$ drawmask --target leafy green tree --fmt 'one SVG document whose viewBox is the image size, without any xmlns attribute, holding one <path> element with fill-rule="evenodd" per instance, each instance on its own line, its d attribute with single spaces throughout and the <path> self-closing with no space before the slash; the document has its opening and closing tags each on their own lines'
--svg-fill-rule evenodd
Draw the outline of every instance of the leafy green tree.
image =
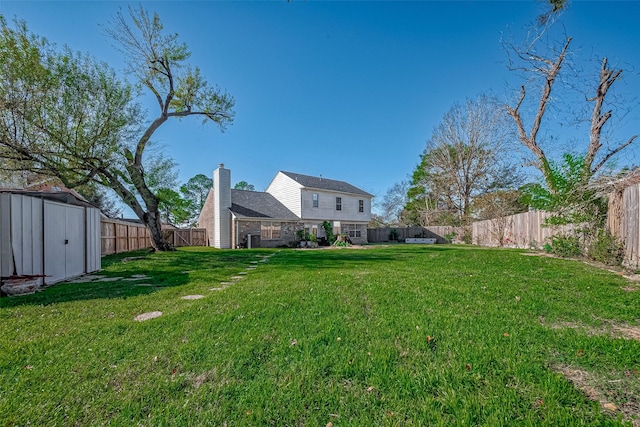
<svg viewBox="0 0 640 427">
<path fill-rule="evenodd" d="M 205 175 L 203 174 L 198 174 L 188 180 L 187 183 L 180 187 L 180 191 L 185 199 L 190 200 L 198 210 L 201 210 L 204 205 L 207 196 L 213 185 L 213 180 Z"/>
<path fill-rule="evenodd" d="M 159 188 L 156 192 L 159 202 L 159 208 L 162 220 L 166 223 L 175 226 L 190 225 L 189 223 L 192 217 L 192 212 L 191 203 L 183 198 L 178 191 L 167 188 Z"/>
<path fill-rule="evenodd" d="M 254 185 L 250 184 L 245 181 L 241 181 L 237 183 L 236 183 L 234 187 L 234 189 L 249 191 L 255 191 L 255 189 Z"/>
<path fill-rule="evenodd" d="M 216 124 L 222 131 L 233 119 L 234 98 L 207 83 L 197 68 L 191 68 L 187 61 L 190 54 L 185 44 L 178 41 L 177 34 L 166 34 L 157 14 L 151 15 L 143 9 L 129 8 L 128 18 L 120 11 L 105 30 L 126 57 L 130 73 L 135 76 L 137 85 L 150 91 L 157 103 L 157 115 L 145 126 L 145 116 L 135 99 L 138 94 L 128 83 L 118 78 L 111 68 L 87 55 L 77 54 L 66 48 L 59 50 L 44 39 L 30 33 L 24 22 L 19 22 L 12 28 L 1 18 L 0 53 L 0 146 L 0 156 L 5 164 L 16 170 L 26 170 L 59 178 L 69 189 L 92 182 L 112 189 L 146 225 L 150 232 L 153 247 L 157 250 L 172 250 L 171 245 L 163 239 L 158 198 L 152 188 L 168 188 L 150 183 L 148 147 L 154 132 L 169 120 L 193 116 Z"/>
<path fill-rule="evenodd" d="M 188 221 L 189 225 L 194 225 L 204 205 L 207 196 L 213 185 L 213 180 L 205 175 L 203 174 L 198 174 L 189 179 L 187 183 L 180 187 L 180 192 L 184 200 L 188 201 L 190 213 Z"/>
</svg>

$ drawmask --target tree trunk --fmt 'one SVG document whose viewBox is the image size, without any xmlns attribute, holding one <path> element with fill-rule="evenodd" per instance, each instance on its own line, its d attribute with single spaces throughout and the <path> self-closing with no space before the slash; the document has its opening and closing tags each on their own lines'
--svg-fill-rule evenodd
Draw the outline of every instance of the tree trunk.
<svg viewBox="0 0 640 427">
<path fill-rule="evenodd" d="M 151 243 L 154 250 L 159 251 L 172 251 L 176 249 L 173 246 L 165 240 L 162 231 L 160 217 L 158 212 L 147 212 L 144 216 L 145 224 L 150 233 L 151 237 Z"/>
</svg>

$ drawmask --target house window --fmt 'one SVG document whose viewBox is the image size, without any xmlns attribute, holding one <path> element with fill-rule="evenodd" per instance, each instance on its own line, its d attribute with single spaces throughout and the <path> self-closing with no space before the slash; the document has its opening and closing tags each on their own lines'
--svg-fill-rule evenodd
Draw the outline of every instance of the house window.
<svg viewBox="0 0 640 427">
<path fill-rule="evenodd" d="M 342 198 L 340 197 L 336 197 L 336 209 L 337 211 L 341 211 L 342 209 Z"/>
<path fill-rule="evenodd" d="M 281 222 L 261 222 L 261 239 L 266 240 L 276 240 L 280 239 L 281 231 Z"/>
<path fill-rule="evenodd" d="M 312 196 L 313 206 L 314 208 L 318 208 L 319 203 L 318 202 L 318 193 L 313 193 Z"/>
<path fill-rule="evenodd" d="M 358 212 L 363 213 L 364 211 L 364 200 L 359 200 Z"/>
<path fill-rule="evenodd" d="M 362 237 L 363 224 L 342 224 L 342 232 L 346 234 L 351 238 L 358 238 Z"/>
</svg>

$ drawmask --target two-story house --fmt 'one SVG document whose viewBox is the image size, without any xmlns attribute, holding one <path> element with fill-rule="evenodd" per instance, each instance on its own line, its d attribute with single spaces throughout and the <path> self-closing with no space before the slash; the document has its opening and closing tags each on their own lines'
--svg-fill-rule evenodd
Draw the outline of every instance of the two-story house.
<svg viewBox="0 0 640 427">
<path fill-rule="evenodd" d="M 319 237 L 324 237 L 323 221 L 329 221 L 335 234 L 343 233 L 348 234 L 354 243 L 367 243 L 366 227 L 371 217 L 371 205 L 372 195 L 346 182 L 282 171 L 278 172 L 264 192 L 237 190 L 231 189 L 230 171 L 220 164 L 213 174 L 214 185 L 206 200 L 198 221 L 199 226 L 207 229 L 209 244 L 219 248 L 231 248 L 246 245 L 268 247 L 287 245 L 296 240 L 296 231 L 303 229 Z"/>
</svg>

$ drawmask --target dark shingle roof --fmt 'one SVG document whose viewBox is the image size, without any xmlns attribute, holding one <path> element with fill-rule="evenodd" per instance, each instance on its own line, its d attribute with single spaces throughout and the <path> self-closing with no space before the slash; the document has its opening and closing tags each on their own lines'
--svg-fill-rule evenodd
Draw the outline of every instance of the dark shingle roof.
<svg viewBox="0 0 640 427">
<path fill-rule="evenodd" d="M 231 199 L 232 205 L 230 210 L 238 217 L 251 218 L 265 218 L 296 221 L 300 219 L 273 196 L 270 193 L 231 189 Z"/>
<path fill-rule="evenodd" d="M 318 177 L 316 177 L 289 172 L 281 171 L 281 173 L 296 181 L 304 187 L 308 188 L 354 194 L 373 197 L 372 195 L 346 182 Z"/>
</svg>

